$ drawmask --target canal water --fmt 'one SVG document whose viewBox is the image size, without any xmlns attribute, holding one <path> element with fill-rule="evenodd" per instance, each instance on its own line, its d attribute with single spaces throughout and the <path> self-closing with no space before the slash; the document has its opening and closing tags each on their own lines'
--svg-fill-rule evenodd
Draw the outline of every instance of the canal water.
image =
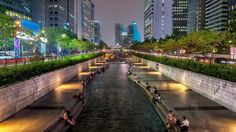
<svg viewBox="0 0 236 132">
<path fill-rule="evenodd" d="M 164 126 L 160 118 L 148 100 L 145 94 L 135 85 L 128 79 L 127 74 L 128 65 L 124 64 L 111 64 L 109 69 L 106 72 L 96 76 L 94 80 L 89 84 L 88 89 L 89 98 L 85 108 L 81 114 L 78 119 L 78 124 L 67 131 L 71 132 L 164 132 Z"/>
</svg>

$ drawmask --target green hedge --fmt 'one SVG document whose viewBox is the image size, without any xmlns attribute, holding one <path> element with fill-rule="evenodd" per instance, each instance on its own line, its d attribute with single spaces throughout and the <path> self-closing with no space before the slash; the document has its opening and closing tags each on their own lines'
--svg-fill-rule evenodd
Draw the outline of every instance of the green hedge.
<svg viewBox="0 0 236 132">
<path fill-rule="evenodd" d="M 103 55 L 103 53 L 93 53 L 89 54 L 85 54 L 83 55 L 66 57 L 60 60 L 51 61 L 47 62 L 35 62 L 31 64 L 14 66 L 12 67 L 8 67 L 0 68 L 0 86 L 11 84 L 19 81 L 23 81 L 31 78 L 38 75 L 49 72 L 59 69 L 69 66 L 73 65 L 89 60 Z"/>
<path fill-rule="evenodd" d="M 162 64 L 171 66 L 194 72 L 210 76 L 229 81 L 236 82 L 236 67 L 227 65 L 213 64 L 202 64 L 202 63 L 191 60 L 187 60 L 173 59 L 165 57 L 158 57 L 154 56 L 135 53 L 136 56 L 149 60 L 160 63 Z"/>
</svg>

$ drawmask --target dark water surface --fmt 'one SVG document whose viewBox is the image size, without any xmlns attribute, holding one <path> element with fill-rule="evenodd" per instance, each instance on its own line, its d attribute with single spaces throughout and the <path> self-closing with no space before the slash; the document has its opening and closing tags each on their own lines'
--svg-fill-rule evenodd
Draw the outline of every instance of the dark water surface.
<svg viewBox="0 0 236 132">
<path fill-rule="evenodd" d="M 124 64 L 111 64 L 110 68 L 104 73 L 95 77 L 91 84 L 87 87 L 88 89 L 89 98 L 85 108 L 81 114 L 78 119 L 78 125 L 69 129 L 68 132 L 163 132 L 164 128 L 163 124 L 161 120 L 149 102 L 147 98 L 143 92 L 139 89 L 128 79 L 127 75 L 127 71 L 128 65 Z"/>
</svg>

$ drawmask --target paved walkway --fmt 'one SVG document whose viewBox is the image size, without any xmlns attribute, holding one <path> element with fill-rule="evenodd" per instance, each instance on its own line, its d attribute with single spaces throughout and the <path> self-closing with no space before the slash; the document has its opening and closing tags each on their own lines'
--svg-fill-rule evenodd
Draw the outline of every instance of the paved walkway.
<svg viewBox="0 0 236 132">
<path fill-rule="evenodd" d="M 74 105 L 78 103 L 76 99 L 73 99 L 73 96 L 79 92 L 82 92 L 82 86 L 80 83 L 81 80 L 86 80 L 91 72 L 98 70 L 97 68 L 100 68 L 103 63 L 97 63 L 97 65 L 92 67 L 90 67 L 90 70 L 85 72 L 81 72 L 80 75 L 75 77 L 66 83 L 57 88 L 53 91 L 47 94 L 41 98 L 24 109 L 18 112 L 13 116 L 6 120 L 0 123 L 0 132 L 37 132 L 46 130 L 46 129 L 57 121 L 61 116 L 61 114 L 63 110 L 63 108 L 71 109 Z"/>
<path fill-rule="evenodd" d="M 236 132 L 236 113 L 233 112 L 224 107 L 205 97 L 201 95 L 181 84 L 172 80 L 159 72 L 152 70 L 140 63 L 135 63 L 136 67 L 132 71 L 133 74 L 136 74 L 136 76 L 132 76 L 136 81 L 140 81 L 144 85 L 147 81 L 151 87 L 156 86 L 160 93 L 163 100 L 168 108 L 174 111 L 178 117 L 186 116 L 190 121 L 191 131 L 196 132 Z"/>
</svg>

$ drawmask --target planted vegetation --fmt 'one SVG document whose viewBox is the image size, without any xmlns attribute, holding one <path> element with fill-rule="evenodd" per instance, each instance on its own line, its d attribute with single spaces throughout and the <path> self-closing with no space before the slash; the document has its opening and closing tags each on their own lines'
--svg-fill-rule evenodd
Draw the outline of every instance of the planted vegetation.
<svg viewBox="0 0 236 132">
<path fill-rule="evenodd" d="M 8 67 L 0 68 L 0 86 L 1 86 L 14 83 L 19 81 L 23 81 L 44 73 L 50 72 L 56 70 L 70 66 L 86 61 L 103 55 L 103 53 L 90 53 L 92 54 L 87 54 L 76 56 L 72 56 L 64 57 L 63 59 L 59 60 L 52 61 L 46 62 L 39 61 L 31 64 L 14 66 L 12 67 Z"/>
<path fill-rule="evenodd" d="M 236 67 L 231 66 L 227 65 L 211 64 L 205 64 L 191 60 L 186 60 L 174 59 L 166 57 L 158 57 L 150 55 L 146 55 L 137 53 L 135 55 L 141 58 L 156 62 L 166 65 L 171 66 L 182 69 L 198 73 L 214 77 L 225 80 L 236 82 Z"/>
</svg>

